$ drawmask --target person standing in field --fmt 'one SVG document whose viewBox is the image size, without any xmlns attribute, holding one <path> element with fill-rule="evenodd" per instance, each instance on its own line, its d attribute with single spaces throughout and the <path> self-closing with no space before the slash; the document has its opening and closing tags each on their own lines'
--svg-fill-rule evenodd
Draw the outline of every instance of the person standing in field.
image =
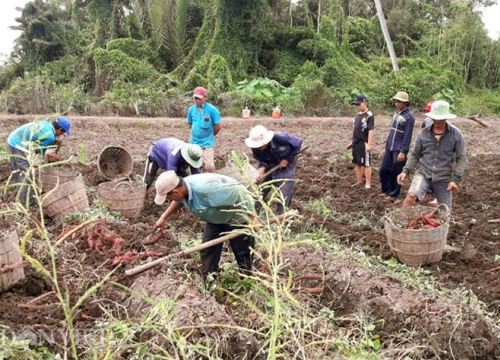
<svg viewBox="0 0 500 360">
<path fill-rule="evenodd" d="M 426 116 L 422 122 L 421 128 L 424 128 L 432 125 L 433 121 L 430 117 Z M 425 109 L 425 113 L 429 113 L 431 110 L 432 103 L 435 101 L 432 101 L 427 103 Z"/>
<path fill-rule="evenodd" d="M 353 135 L 351 144 L 349 144 L 348 149 L 352 149 L 352 161 L 355 165 L 355 170 L 356 182 L 351 186 L 354 187 L 363 184 L 363 179 L 364 177 L 365 188 L 370 190 L 371 186 L 372 169 L 371 168 L 371 152 L 373 148 L 374 138 L 374 115 L 368 108 L 368 99 L 363 95 L 358 95 L 351 103 L 356 106 L 358 112 L 353 121 Z"/>
<path fill-rule="evenodd" d="M 398 183 L 397 178 L 406 163 L 407 155 L 409 151 L 412 137 L 415 120 L 414 116 L 410 108 L 410 99 L 406 92 L 401 91 L 392 97 L 395 102 L 395 106 L 397 110 L 393 117 L 390 130 L 386 142 L 384 157 L 380 169 L 380 176 L 382 195 L 387 199 L 391 201 L 396 201 L 400 193 L 401 187 Z"/>
<path fill-rule="evenodd" d="M 191 128 L 191 132 L 190 143 L 198 145 L 203 149 L 203 172 L 215 172 L 214 153 L 214 149 L 216 144 L 215 137 L 220 131 L 222 127 L 221 122 L 221 116 L 219 110 L 213 105 L 207 102 L 207 90 L 203 87 L 196 87 L 193 91 L 194 104 L 190 106 L 187 112 L 187 122 Z"/>
<path fill-rule="evenodd" d="M 418 200 L 422 201 L 428 192 L 432 191 L 438 203 L 445 204 L 451 208 L 452 204 L 452 193 L 458 189 L 458 185 L 463 177 L 467 160 L 463 134 L 458 128 L 446 121 L 457 117 L 450 113 L 450 107 L 448 102 L 442 100 L 433 102 L 430 113 L 425 114 L 433 120 L 433 124 L 420 130 L 417 136 L 414 147 L 402 172 L 398 177 L 398 181 L 401 185 L 410 173 L 416 170 L 407 196 L 403 202 L 403 206 L 412 206 Z"/>
</svg>

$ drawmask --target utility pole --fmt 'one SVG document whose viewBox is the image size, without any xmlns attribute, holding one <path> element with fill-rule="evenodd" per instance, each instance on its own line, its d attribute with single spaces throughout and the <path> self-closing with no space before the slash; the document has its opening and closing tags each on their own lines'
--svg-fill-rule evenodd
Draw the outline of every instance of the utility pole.
<svg viewBox="0 0 500 360">
<path fill-rule="evenodd" d="M 399 68 L 394 50 L 392 41 L 389 34 L 386 23 L 381 4 L 380 0 L 375 0 L 376 9 L 380 24 L 383 34 L 389 53 L 393 69 L 393 71 L 399 71 Z"/>
</svg>

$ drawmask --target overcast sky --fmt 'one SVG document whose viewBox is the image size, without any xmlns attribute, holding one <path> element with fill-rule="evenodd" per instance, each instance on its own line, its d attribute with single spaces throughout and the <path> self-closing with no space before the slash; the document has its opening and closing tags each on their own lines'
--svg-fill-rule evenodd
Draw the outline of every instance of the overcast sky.
<svg viewBox="0 0 500 360">
<path fill-rule="evenodd" d="M 15 25 L 15 18 L 19 16 L 20 12 L 16 11 L 16 7 L 22 6 L 29 0 L 0 0 L 0 62 L 3 62 L 10 53 L 12 49 L 14 40 L 19 34 L 19 32 L 9 29 L 9 26 Z M 500 37 L 500 3 L 487 9 L 483 14 L 483 21 L 485 24 L 490 37 L 497 39 Z"/>
</svg>

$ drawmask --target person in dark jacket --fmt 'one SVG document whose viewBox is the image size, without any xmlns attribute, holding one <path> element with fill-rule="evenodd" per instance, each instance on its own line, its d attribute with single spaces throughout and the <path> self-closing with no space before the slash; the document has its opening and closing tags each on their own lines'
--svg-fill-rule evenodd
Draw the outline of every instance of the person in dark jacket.
<svg viewBox="0 0 500 360">
<path fill-rule="evenodd" d="M 302 144 L 302 140 L 285 132 L 275 132 L 268 130 L 263 125 L 258 125 L 250 130 L 249 136 L 245 141 L 246 145 L 252 149 L 253 156 L 259 163 L 257 182 L 264 182 L 272 180 L 281 180 L 272 184 L 280 189 L 284 197 L 286 208 L 290 205 L 292 198 L 294 185 L 292 180 L 295 175 L 296 169 L 296 157 L 300 151 Z M 277 171 L 265 177 L 265 173 L 277 165 L 281 166 Z M 279 214 L 284 212 L 283 204 L 279 204 L 276 210 Z M 264 193 L 265 198 L 271 189 L 269 187 Z"/>
<path fill-rule="evenodd" d="M 381 189 L 384 196 L 389 200 L 393 201 L 397 199 L 400 193 L 401 187 L 397 181 L 397 177 L 401 172 L 406 163 L 407 157 L 410 147 L 415 121 L 414 116 L 410 108 L 410 102 L 408 93 L 401 91 L 391 98 L 395 101 L 397 111 L 392 118 L 391 128 L 386 141 L 384 158 L 381 165 L 380 172 Z"/>
</svg>

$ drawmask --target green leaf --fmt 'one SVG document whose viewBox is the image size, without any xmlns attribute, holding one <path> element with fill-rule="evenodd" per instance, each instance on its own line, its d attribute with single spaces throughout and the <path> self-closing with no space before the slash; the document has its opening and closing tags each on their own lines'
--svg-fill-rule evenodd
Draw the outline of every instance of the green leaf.
<svg viewBox="0 0 500 360">
<path fill-rule="evenodd" d="M 384 261 L 384 265 L 385 264 L 390 267 L 396 267 L 400 264 L 399 263 L 396 259 L 392 257 L 391 259 Z"/>
</svg>

